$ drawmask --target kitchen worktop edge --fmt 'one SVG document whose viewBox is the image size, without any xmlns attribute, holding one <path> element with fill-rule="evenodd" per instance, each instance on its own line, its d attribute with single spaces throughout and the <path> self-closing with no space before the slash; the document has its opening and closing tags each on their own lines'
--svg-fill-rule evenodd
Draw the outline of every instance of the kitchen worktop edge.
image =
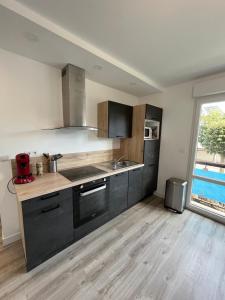
<svg viewBox="0 0 225 300">
<path fill-rule="evenodd" d="M 36 197 L 55 192 L 89 182 L 90 181 L 99 179 L 111 176 L 131 170 L 139 168 L 144 166 L 144 164 L 138 164 L 116 170 L 111 170 L 107 168 L 102 166 L 99 162 L 98 164 L 94 164 L 90 165 L 105 171 L 107 173 L 100 174 L 96 176 L 93 176 L 74 181 L 72 182 L 59 173 L 46 173 L 41 176 L 35 176 L 35 180 L 31 183 L 18 185 L 15 185 L 15 188 L 18 202 L 22 202 Z"/>
</svg>

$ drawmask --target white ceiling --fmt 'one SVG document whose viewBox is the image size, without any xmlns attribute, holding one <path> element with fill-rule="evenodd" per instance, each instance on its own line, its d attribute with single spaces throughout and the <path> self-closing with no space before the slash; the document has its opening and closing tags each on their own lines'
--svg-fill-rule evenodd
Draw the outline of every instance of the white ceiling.
<svg viewBox="0 0 225 300">
<path fill-rule="evenodd" d="M 166 86 L 218 72 L 225 70 L 225 41 L 224 37 L 225 19 L 224 15 L 225 9 L 225 0 L 170 0 L 165 1 L 145 0 L 43 0 L 21 0 L 15 1 L 11 0 L 0 0 L 5 5 L 9 7 L 8 3 L 21 3 L 33 11 L 22 13 L 26 18 L 29 13 L 34 12 L 56 24 L 88 45 L 86 51 L 90 50 L 89 59 L 93 63 L 93 55 L 92 46 L 95 50 L 96 64 L 102 65 L 102 60 L 111 69 L 113 64 L 116 71 L 107 80 L 115 80 L 116 74 L 121 72 L 120 89 L 128 91 L 138 95 L 154 92 L 162 86 Z M 25 12 L 19 5 L 16 11 L 14 5 L 13 9 L 17 12 Z M 50 33 L 43 32 L 47 43 Z M 59 43 L 63 52 L 64 47 L 69 51 L 63 43 Z M 109 73 L 102 70 L 104 76 Z M 135 85 L 130 85 L 130 82 L 135 82 Z M 115 82 L 114 87 L 120 84 Z M 60 58 L 53 55 L 56 60 Z M 126 76 L 132 76 L 127 80 Z M 60 62 L 64 63 L 62 57 Z M 35 23 L 38 18 L 34 18 Z"/>
</svg>

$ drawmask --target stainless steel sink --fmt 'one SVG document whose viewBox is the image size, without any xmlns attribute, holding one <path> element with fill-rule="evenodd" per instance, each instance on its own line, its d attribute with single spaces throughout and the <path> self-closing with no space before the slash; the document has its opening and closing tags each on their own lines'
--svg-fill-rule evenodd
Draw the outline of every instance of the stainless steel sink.
<svg viewBox="0 0 225 300">
<path fill-rule="evenodd" d="M 101 162 L 101 166 L 105 167 L 109 169 L 114 170 L 128 167 L 133 166 L 137 164 L 139 163 L 137 163 L 132 161 L 126 160 L 122 160 L 124 161 L 109 161 L 102 163 Z"/>
</svg>

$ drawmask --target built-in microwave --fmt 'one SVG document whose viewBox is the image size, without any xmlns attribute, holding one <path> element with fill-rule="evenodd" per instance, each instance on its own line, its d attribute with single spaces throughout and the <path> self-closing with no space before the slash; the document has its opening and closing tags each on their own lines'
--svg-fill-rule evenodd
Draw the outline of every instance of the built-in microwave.
<svg viewBox="0 0 225 300">
<path fill-rule="evenodd" d="M 160 122 L 158 121 L 145 119 L 144 130 L 144 139 L 147 140 L 152 140 L 159 139 L 160 127 Z"/>
</svg>

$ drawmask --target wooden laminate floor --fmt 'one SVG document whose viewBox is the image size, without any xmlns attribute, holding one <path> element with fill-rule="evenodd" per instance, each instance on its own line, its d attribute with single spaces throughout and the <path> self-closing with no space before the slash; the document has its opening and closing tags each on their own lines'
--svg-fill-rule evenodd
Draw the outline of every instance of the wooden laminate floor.
<svg viewBox="0 0 225 300">
<path fill-rule="evenodd" d="M 87 300 L 92 299 L 138 299 L 142 300 L 153 299 L 173 299 L 177 300 L 192 299 L 216 299 L 220 300 L 225 299 L 225 226 L 193 213 L 187 210 L 181 215 L 164 210 L 160 199 L 153 197 L 143 202 L 138 204 L 46 262 L 28 273 L 25 272 L 23 253 L 21 243 L 17 242 L 6 248 L 0 247 L 0 299 L 52 299 L 56 300 L 67 299 Z"/>
</svg>

